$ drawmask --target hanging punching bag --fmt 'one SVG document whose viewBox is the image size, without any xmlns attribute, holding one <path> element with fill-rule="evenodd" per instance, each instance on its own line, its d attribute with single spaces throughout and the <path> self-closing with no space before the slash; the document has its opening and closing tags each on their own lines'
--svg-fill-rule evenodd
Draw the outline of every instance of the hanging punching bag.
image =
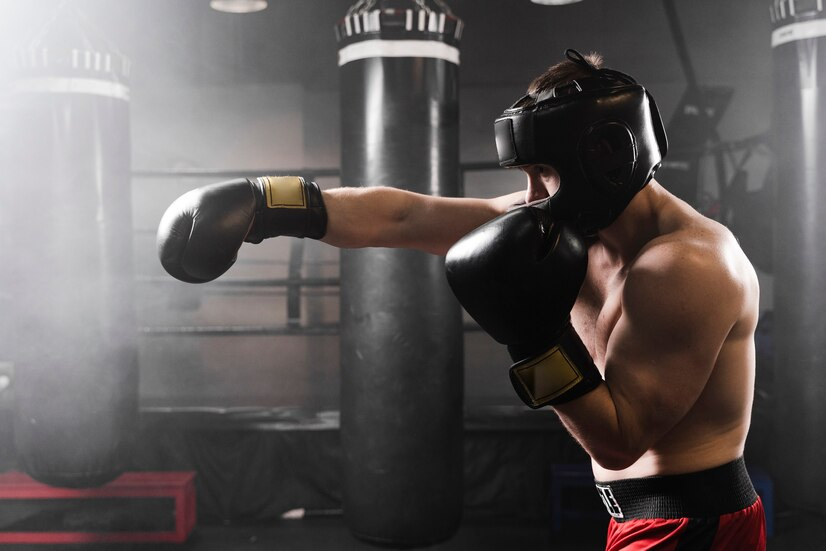
<svg viewBox="0 0 826 551">
<path fill-rule="evenodd" d="M 120 452 L 137 416 L 137 355 L 133 294 L 130 169 L 128 61 L 97 37 L 89 24 L 65 2 L 55 16 L 32 43 L 18 50 L 18 71 L 9 89 L 10 123 L 8 165 L 3 172 L 3 202 L 0 213 L 4 235 L 2 256 L 5 284 L 9 292 L 15 333 L 10 353 L 15 373 L 14 436 L 18 464 L 33 478 L 55 486 L 80 487 L 103 484 L 121 473 Z"/>
<path fill-rule="evenodd" d="M 826 63 L 826 16 L 819 2 L 774 3 L 770 4 L 774 28 L 772 36 L 774 81 L 774 110 L 772 128 L 777 183 L 775 203 L 776 217 L 774 260 L 776 427 L 774 470 L 779 494 L 786 501 L 802 507 L 826 511 L 822 497 L 826 474 L 822 469 L 804 467 L 823 465 L 826 460 L 826 440 L 822 437 L 826 422 L 826 351 L 823 338 L 826 333 L 826 184 Z"/>
<path fill-rule="evenodd" d="M 426 545 L 452 537 L 460 521 L 462 502 L 463 361 L 461 312 L 445 281 L 442 258 L 417 251 L 378 248 L 341 251 L 341 422 L 344 457 L 344 515 L 354 536 L 378 544 L 406 547 Z M 458 43 L 462 23 L 450 14 L 431 10 L 422 2 L 406 2 L 407 8 L 382 6 L 369 12 L 353 9 L 335 28 L 339 42 L 342 131 L 342 186 L 390 186 L 430 195 L 456 196 L 460 193 L 458 157 Z"/>
</svg>

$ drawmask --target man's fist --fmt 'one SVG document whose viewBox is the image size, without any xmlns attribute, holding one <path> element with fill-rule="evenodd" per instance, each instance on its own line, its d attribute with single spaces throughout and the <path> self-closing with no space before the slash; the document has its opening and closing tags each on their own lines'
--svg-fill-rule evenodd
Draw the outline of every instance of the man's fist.
<svg viewBox="0 0 826 551">
<path fill-rule="evenodd" d="M 263 177 L 254 179 L 239 179 L 210 185 L 187 192 L 172 203 L 161 218 L 157 235 L 157 245 L 160 261 L 168 273 L 179 280 L 190 283 L 201 283 L 211 281 L 226 272 L 234 263 L 243 242 L 260 243 L 263 239 L 276 236 L 309 237 L 319 239 L 326 233 L 327 215 L 320 190 L 314 182 L 305 182 L 301 177 Z"/>
<path fill-rule="evenodd" d="M 592 360 L 570 323 L 570 315 L 587 271 L 587 249 L 582 237 L 569 227 L 551 219 L 546 202 L 515 209 L 481 226 L 458 241 L 447 254 L 446 263 L 447 278 L 456 296 L 467 311 L 487 333 L 502 344 L 506 344 L 514 363 L 510 372 L 511 381 L 520 398 L 533 408 L 564 403 L 585 394 L 600 384 L 601 377 Z"/>
</svg>

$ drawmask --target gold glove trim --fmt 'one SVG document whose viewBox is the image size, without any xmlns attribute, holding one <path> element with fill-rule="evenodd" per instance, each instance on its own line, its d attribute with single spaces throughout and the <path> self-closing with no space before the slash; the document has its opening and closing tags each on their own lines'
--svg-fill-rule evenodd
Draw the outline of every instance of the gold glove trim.
<svg viewBox="0 0 826 551">
<path fill-rule="evenodd" d="M 266 176 L 257 178 L 264 188 L 267 208 L 291 208 L 302 209 L 307 208 L 307 203 L 304 191 L 304 181 L 302 177 L 286 176 Z"/>
<path fill-rule="evenodd" d="M 531 360 L 523 365 L 514 366 L 512 370 L 517 380 L 524 389 L 527 395 L 536 403 L 546 402 L 555 399 L 582 381 L 584 376 L 567 355 L 561 346 L 555 346 L 540 356 Z"/>
</svg>

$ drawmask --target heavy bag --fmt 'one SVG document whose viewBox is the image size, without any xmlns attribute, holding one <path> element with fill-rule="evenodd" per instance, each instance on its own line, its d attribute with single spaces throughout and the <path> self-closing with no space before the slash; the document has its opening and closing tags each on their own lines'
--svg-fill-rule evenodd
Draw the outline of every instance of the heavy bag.
<svg viewBox="0 0 826 551">
<path fill-rule="evenodd" d="M 780 497 L 794 506 L 826 512 L 821 491 L 826 485 L 826 471 L 800 468 L 805 465 L 821 465 L 826 454 L 823 429 L 826 424 L 826 375 L 823 336 L 826 332 L 826 225 L 822 224 L 826 216 L 826 96 L 822 93 L 826 83 L 826 14 L 819 2 L 788 4 L 773 3 L 770 7 L 773 23 L 772 43 L 774 82 L 774 109 L 771 132 L 775 159 L 775 202 L 774 287 L 775 399 L 776 409 L 773 471 Z"/>
<path fill-rule="evenodd" d="M 10 84 L 8 100 L 10 125 L 0 222 L 4 236 L 2 255 L 4 287 L 11 290 L 7 302 L 14 320 L 10 356 L 15 372 L 14 438 L 18 464 L 33 478 L 54 486 L 81 487 L 101 485 L 122 473 L 121 454 L 137 417 L 137 350 L 133 295 L 128 60 L 104 41 L 69 3 L 63 3 L 56 15 L 31 43 L 18 50 L 16 75 Z"/>
<path fill-rule="evenodd" d="M 460 523 L 462 503 L 463 340 L 461 310 L 445 281 L 442 258 L 417 251 L 377 248 L 341 251 L 341 425 L 344 454 L 344 484 L 343 507 L 346 521 L 354 536 L 377 544 L 407 547 L 428 545 L 452 537 Z M 458 43 L 462 23 L 450 14 L 421 9 L 382 9 L 348 14 L 337 26 L 341 84 L 342 186 L 392 186 L 426 194 L 453 196 L 460 195 L 458 141 Z"/>
</svg>

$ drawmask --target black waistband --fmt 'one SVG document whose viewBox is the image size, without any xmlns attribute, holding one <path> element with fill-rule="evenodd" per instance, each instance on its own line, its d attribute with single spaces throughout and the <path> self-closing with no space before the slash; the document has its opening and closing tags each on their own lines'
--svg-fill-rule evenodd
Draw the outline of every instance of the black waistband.
<svg viewBox="0 0 826 551">
<path fill-rule="evenodd" d="M 620 522 L 636 518 L 682 518 L 718 516 L 747 508 L 758 499 L 742 457 L 736 460 L 718 467 L 693 473 L 622 480 L 602 483 L 596 482 L 597 489 L 610 515 Z"/>
</svg>

